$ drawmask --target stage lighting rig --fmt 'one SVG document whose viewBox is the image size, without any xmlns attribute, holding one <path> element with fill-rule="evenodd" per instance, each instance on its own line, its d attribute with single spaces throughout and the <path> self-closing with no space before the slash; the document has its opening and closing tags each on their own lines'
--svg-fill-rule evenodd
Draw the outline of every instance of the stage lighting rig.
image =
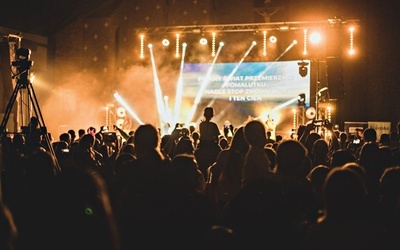
<svg viewBox="0 0 400 250">
<path fill-rule="evenodd" d="M 308 72 L 308 68 L 306 67 L 310 64 L 308 62 L 300 61 L 302 62 L 298 62 L 299 68 L 299 74 L 303 77 L 307 76 Z"/>
</svg>

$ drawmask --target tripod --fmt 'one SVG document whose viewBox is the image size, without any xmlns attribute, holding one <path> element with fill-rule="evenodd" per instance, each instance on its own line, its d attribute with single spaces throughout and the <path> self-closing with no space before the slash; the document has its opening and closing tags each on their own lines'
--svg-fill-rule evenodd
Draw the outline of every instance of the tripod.
<svg viewBox="0 0 400 250">
<path fill-rule="evenodd" d="M 56 169 L 57 173 L 61 173 L 61 169 L 58 163 L 55 152 L 51 143 L 39 104 L 37 100 L 35 92 L 33 88 L 32 84 L 28 78 L 30 68 L 34 62 L 28 60 L 30 55 L 30 50 L 22 48 L 18 49 L 16 54 L 20 60 L 12 62 L 12 66 L 15 66 L 17 69 L 17 73 L 12 77 L 17 79 L 15 87 L 6 107 L 3 119 L 0 126 L 1 132 L 1 142 L 3 143 L 7 134 L 7 124 L 15 102 L 19 94 L 21 95 L 22 90 L 26 89 L 28 100 L 28 106 L 32 108 L 34 112 L 35 116 L 31 118 L 31 121 L 36 121 L 36 127 L 33 127 L 31 122 L 28 126 L 21 127 L 23 133 L 27 135 L 35 134 L 39 133 L 43 137 L 46 144 L 45 146 L 48 151 L 52 154 L 55 160 L 56 164 Z"/>
</svg>

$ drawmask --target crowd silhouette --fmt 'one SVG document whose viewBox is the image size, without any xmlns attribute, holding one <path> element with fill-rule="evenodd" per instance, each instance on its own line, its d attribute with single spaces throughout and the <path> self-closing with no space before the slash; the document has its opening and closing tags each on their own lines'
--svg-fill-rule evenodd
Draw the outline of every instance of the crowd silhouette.
<svg viewBox="0 0 400 250">
<path fill-rule="evenodd" d="M 116 250 L 170 248 L 179 249 L 387 249 L 400 249 L 400 156 L 399 145 L 400 121 L 393 132 L 379 136 L 373 128 L 366 128 L 357 135 L 362 142 L 353 144 L 353 135 L 333 129 L 331 123 L 324 124 L 325 135 L 311 122 L 299 126 L 294 136 L 286 140 L 279 135 L 272 139 L 263 122 L 250 117 L 238 126 L 231 126 L 229 136 L 213 121 L 214 109 L 206 106 L 203 119 L 197 128 L 192 126 L 187 128 L 177 124 L 171 133 L 161 136 L 159 128 L 149 124 L 140 125 L 135 131 L 126 132 L 114 126 L 116 137 L 110 137 L 100 128 L 79 129 L 77 134 L 72 128 L 50 142 L 53 150 L 49 150 L 39 134 L 16 133 L 12 136 L 5 136 L 1 144 L 0 249 L 11 250 L 42 249 L 83 249 Z"/>
</svg>

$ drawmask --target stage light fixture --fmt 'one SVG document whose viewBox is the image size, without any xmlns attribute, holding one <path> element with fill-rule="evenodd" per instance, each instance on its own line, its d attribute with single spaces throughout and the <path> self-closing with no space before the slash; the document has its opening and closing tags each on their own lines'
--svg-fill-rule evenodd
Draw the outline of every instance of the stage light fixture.
<svg viewBox="0 0 400 250">
<path fill-rule="evenodd" d="M 349 30 L 350 35 L 349 38 L 350 39 L 349 42 L 349 49 L 348 51 L 349 55 L 353 55 L 355 54 L 354 45 L 354 32 L 355 28 L 354 27 L 350 27 Z"/>
<path fill-rule="evenodd" d="M 306 29 L 304 29 L 303 32 L 303 55 L 307 55 L 307 34 L 308 30 Z"/>
<path fill-rule="evenodd" d="M 310 64 L 307 62 L 302 61 L 298 63 L 299 67 L 299 74 L 303 77 L 307 76 L 308 72 L 308 68 L 306 67 Z"/>
<path fill-rule="evenodd" d="M 208 42 L 206 38 L 201 38 L 199 41 L 200 44 L 202 45 L 206 45 Z"/>
<path fill-rule="evenodd" d="M 278 28 L 280 29 L 278 30 L 284 31 L 288 31 L 289 30 L 289 26 L 282 26 Z"/>
<path fill-rule="evenodd" d="M 170 45 L 170 41 L 168 39 L 164 38 L 162 41 L 162 45 L 166 47 Z"/>
<path fill-rule="evenodd" d="M 321 40 L 321 35 L 319 33 L 315 32 L 314 31 L 311 35 L 310 33 L 309 41 L 314 44 L 318 44 Z"/>
<path fill-rule="evenodd" d="M 144 36 L 142 33 L 140 36 L 140 52 L 139 56 L 140 58 L 144 58 Z"/>
<path fill-rule="evenodd" d="M 192 30 L 192 33 L 196 34 L 200 34 L 201 33 L 201 29 L 200 28 L 196 28 Z"/>
<path fill-rule="evenodd" d="M 298 106 L 301 107 L 301 106 L 305 106 L 305 101 L 306 95 L 304 93 L 300 93 L 302 94 L 299 94 L 298 99 Z"/>
<path fill-rule="evenodd" d="M 270 35 L 269 40 L 271 43 L 276 43 L 277 41 L 277 37 L 275 36 L 271 36 Z"/>
<path fill-rule="evenodd" d="M 176 33 L 176 46 L 175 51 L 176 49 L 175 53 L 175 57 L 177 57 L 177 59 L 180 55 L 180 34 L 178 33 Z"/>
<path fill-rule="evenodd" d="M 212 49 L 211 56 L 214 57 L 215 57 L 215 49 L 216 37 L 216 33 L 214 32 L 212 32 Z"/>
<path fill-rule="evenodd" d="M 267 54 L 267 31 L 263 31 L 263 56 L 266 56 Z"/>
</svg>

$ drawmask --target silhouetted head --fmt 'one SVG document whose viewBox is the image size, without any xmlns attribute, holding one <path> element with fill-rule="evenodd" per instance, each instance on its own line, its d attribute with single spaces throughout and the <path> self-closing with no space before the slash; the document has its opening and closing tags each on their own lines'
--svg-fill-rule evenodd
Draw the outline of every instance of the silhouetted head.
<svg viewBox="0 0 400 250">
<path fill-rule="evenodd" d="M 203 114 L 205 118 L 209 120 L 210 119 L 214 116 L 214 109 L 211 107 L 206 107 L 204 110 L 204 114 Z"/>
<path fill-rule="evenodd" d="M 76 134 L 75 130 L 71 129 L 69 131 L 68 129 L 68 133 L 71 135 L 71 139 L 73 142 L 76 138 Z"/>
<path fill-rule="evenodd" d="M 363 137 L 365 142 L 376 142 L 377 140 L 377 133 L 375 129 L 371 128 L 366 128 L 368 129 L 365 129 L 363 133 Z"/>
<path fill-rule="evenodd" d="M 342 132 L 339 134 L 339 138 L 342 143 L 346 142 L 348 138 L 348 136 L 346 132 Z"/>
<path fill-rule="evenodd" d="M 318 189 L 322 189 L 323 185 L 328 174 L 330 170 L 330 168 L 324 165 L 318 165 L 312 169 L 307 177 L 311 182 L 314 188 Z"/>
<path fill-rule="evenodd" d="M 349 150 L 345 149 L 341 149 L 339 150 L 338 150 L 332 154 L 330 162 L 330 167 L 332 168 L 337 167 L 341 167 L 345 164 L 351 162 L 355 162 L 357 161 L 356 156 Z"/>
<path fill-rule="evenodd" d="M 86 149 L 93 148 L 95 144 L 95 137 L 93 135 L 89 134 L 84 134 L 80 140 L 79 143 L 79 148 L 82 149 Z"/>
<path fill-rule="evenodd" d="M 145 124 L 139 126 L 135 133 L 134 142 L 135 148 L 139 150 L 145 149 L 145 150 L 158 148 L 160 143 L 160 135 L 157 129 L 153 125 L 149 124 Z"/>
<path fill-rule="evenodd" d="M 232 140 L 230 144 L 230 149 L 237 151 L 243 152 L 247 152 L 249 147 L 249 145 L 245 138 L 244 133 L 244 127 L 242 126 L 238 128 L 237 128 L 233 136 Z"/>
<path fill-rule="evenodd" d="M 198 167 L 198 165 L 194 155 L 192 154 L 181 153 L 176 155 L 172 160 L 173 169 L 174 173 L 174 181 L 182 188 L 188 191 L 192 191 L 196 190 L 202 192 L 203 192 L 205 188 L 205 184 L 204 177 Z"/>
<path fill-rule="evenodd" d="M 72 140 L 71 134 L 69 133 L 62 133 L 59 137 L 60 141 L 63 141 L 67 143 L 68 145 L 71 144 Z"/>
<path fill-rule="evenodd" d="M 343 165 L 342 168 L 347 168 L 352 170 L 359 174 L 359 175 L 365 182 L 366 178 L 366 173 L 365 169 L 361 165 L 356 162 L 350 162 Z"/>
<path fill-rule="evenodd" d="M 329 147 L 326 141 L 327 140 L 325 140 L 321 138 L 316 140 L 313 145 L 312 152 L 315 155 L 327 155 L 329 150 Z"/>
<path fill-rule="evenodd" d="M 266 135 L 266 131 L 265 127 L 263 123 L 257 120 L 252 120 L 245 125 L 244 130 L 244 134 L 245 138 L 249 145 L 253 147 L 264 147 L 266 144 L 267 140 Z"/>
<path fill-rule="evenodd" d="M 184 153 L 189 154 L 193 154 L 194 152 L 194 145 L 193 141 L 190 137 L 186 136 L 181 136 L 183 137 L 180 137 L 176 145 L 176 154 L 180 154 Z"/>
<path fill-rule="evenodd" d="M 396 206 L 400 192 L 400 166 L 395 166 L 397 167 L 390 167 L 386 169 L 384 171 L 380 180 L 380 189 L 382 196 L 383 203 L 384 202 L 393 204 L 393 206 Z"/>
<path fill-rule="evenodd" d="M 362 179 L 356 172 L 348 168 L 334 168 L 329 173 L 324 184 L 323 193 L 324 200 L 327 213 L 327 219 L 332 219 L 336 221 L 343 221 L 356 220 L 364 215 L 366 208 L 366 203 L 367 193 L 366 188 Z"/>
<path fill-rule="evenodd" d="M 306 164 L 307 150 L 299 141 L 295 140 L 285 140 L 278 145 L 276 153 L 277 153 L 276 161 L 277 163 L 277 173 L 285 175 L 297 175 L 302 173 L 305 165 Z"/>
</svg>

